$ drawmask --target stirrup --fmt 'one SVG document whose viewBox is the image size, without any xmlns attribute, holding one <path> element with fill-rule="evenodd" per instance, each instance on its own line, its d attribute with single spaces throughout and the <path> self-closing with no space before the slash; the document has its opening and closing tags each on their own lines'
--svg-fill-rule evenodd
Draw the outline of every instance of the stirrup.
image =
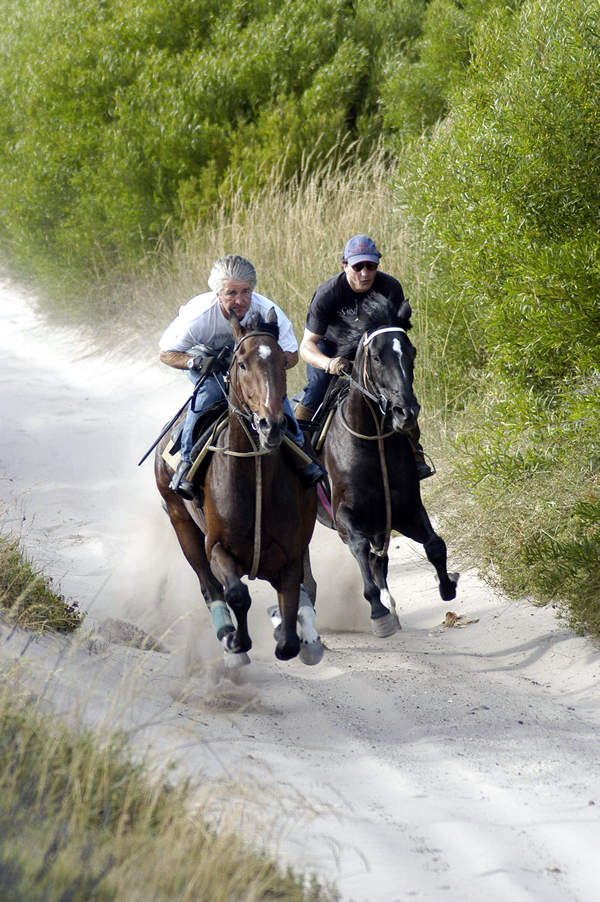
<svg viewBox="0 0 600 902">
<path fill-rule="evenodd" d="M 195 496 L 195 492 L 193 484 L 186 478 L 191 467 L 191 461 L 181 460 L 169 484 L 169 489 L 187 500 L 194 500 Z"/>
<path fill-rule="evenodd" d="M 416 464 L 418 479 L 421 481 L 436 474 L 436 469 L 432 459 L 421 450 L 419 453 L 415 454 Z"/>
</svg>

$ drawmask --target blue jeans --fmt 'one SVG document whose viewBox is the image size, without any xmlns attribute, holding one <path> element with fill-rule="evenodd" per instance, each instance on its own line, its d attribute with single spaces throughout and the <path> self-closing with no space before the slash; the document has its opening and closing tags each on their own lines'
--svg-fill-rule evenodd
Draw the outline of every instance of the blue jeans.
<svg viewBox="0 0 600 902">
<path fill-rule="evenodd" d="M 306 364 L 307 383 L 303 391 L 303 395 L 300 402 L 306 407 L 314 411 L 317 410 L 323 399 L 327 389 L 333 377 L 322 369 L 316 368 L 309 364 Z M 321 339 L 316 345 L 322 352 L 328 356 L 336 356 L 330 342 L 325 339 Z"/>
<path fill-rule="evenodd" d="M 196 422 L 210 406 L 227 396 L 223 375 L 210 375 L 200 387 L 193 402 L 189 405 L 181 437 L 181 444 L 180 455 L 182 460 L 190 462 L 193 443 L 193 433 Z M 283 404 L 284 412 L 291 419 L 289 434 L 296 444 L 303 446 L 304 438 L 296 420 L 289 400 L 286 395 Z M 201 374 L 195 371 L 190 371 L 186 373 L 195 386 L 201 378 Z"/>
</svg>

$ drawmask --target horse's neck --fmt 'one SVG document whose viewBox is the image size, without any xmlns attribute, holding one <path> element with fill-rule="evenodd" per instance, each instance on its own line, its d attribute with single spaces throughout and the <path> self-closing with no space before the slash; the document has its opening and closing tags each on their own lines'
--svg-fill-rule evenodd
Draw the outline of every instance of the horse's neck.
<svg viewBox="0 0 600 902">
<path fill-rule="evenodd" d="M 344 406 L 344 415 L 348 424 L 358 431 L 364 431 L 373 432 L 374 423 L 372 409 L 377 416 L 378 410 L 377 406 L 368 400 L 358 388 L 352 385 L 346 399 Z"/>
<path fill-rule="evenodd" d="M 228 435 L 227 446 L 232 451 L 243 453 L 248 453 L 258 448 L 259 443 L 256 435 L 252 430 L 250 423 L 241 419 L 233 410 L 230 409 L 228 423 Z"/>
</svg>

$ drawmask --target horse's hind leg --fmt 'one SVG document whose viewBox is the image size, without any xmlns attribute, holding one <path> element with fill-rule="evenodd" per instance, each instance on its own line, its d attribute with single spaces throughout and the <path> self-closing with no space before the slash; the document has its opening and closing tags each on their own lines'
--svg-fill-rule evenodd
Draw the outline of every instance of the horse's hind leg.
<svg viewBox="0 0 600 902">
<path fill-rule="evenodd" d="M 302 566 L 302 584 L 314 608 L 316 604 L 317 584 L 311 566 L 309 547 L 308 545 L 303 555 Z"/>
<path fill-rule="evenodd" d="M 448 601 L 456 598 L 456 587 L 458 580 L 458 573 L 448 574 L 447 567 L 447 549 L 444 540 L 434 531 L 426 511 L 422 508 L 419 516 L 413 523 L 400 527 L 403 534 L 410 538 L 423 544 L 427 557 L 436 570 L 439 582 L 439 591 L 442 599 Z"/>
<path fill-rule="evenodd" d="M 247 652 L 251 648 L 252 644 L 248 630 L 248 612 L 250 608 L 251 601 L 248 589 L 242 582 L 238 574 L 234 560 L 219 542 L 213 546 L 210 555 L 210 565 L 215 577 L 223 584 L 225 601 L 235 615 L 237 626 L 236 630 L 230 634 L 227 640 L 227 649 L 233 653 Z"/>
<path fill-rule="evenodd" d="M 439 590 L 442 599 L 446 601 L 453 600 L 456 596 L 456 587 L 458 579 L 458 574 L 448 574 L 447 569 L 447 551 L 445 541 L 438 535 L 433 532 L 433 536 L 424 544 L 425 551 L 428 559 L 436 569 L 439 581 Z"/>
<path fill-rule="evenodd" d="M 310 569 L 310 561 L 307 549 L 303 558 L 303 574 L 297 604 L 297 630 L 300 642 L 299 657 L 304 664 L 315 665 L 321 661 L 324 649 L 319 635 L 316 629 L 314 601 L 306 584 L 316 593 L 316 585 Z M 288 602 L 288 598 L 284 596 L 283 592 L 278 592 L 278 604 L 267 609 L 274 628 L 274 637 L 278 643 L 282 637 L 282 613 Z M 291 597 L 294 598 L 294 588 L 290 587 Z M 276 647 L 276 657 L 280 656 Z M 286 653 L 287 645 L 284 649 L 284 654 Z"/>
</svg>

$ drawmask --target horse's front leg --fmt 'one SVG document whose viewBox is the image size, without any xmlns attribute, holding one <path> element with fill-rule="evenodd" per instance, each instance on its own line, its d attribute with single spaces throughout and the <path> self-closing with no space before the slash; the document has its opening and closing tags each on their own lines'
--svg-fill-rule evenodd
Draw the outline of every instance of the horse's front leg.
<svg viewBox="0 0 600 902">
<path fill-rule="evenodd" d="M 214 605 L 222 604 L 222 585 L 215 579 L 208 562 L 205 551 L 205 541 L 204 534 L 190 515 L 182 498 L 174 493 L 169 491 L 163 494 L 165 501 L 165 506 L 180 545 L 186 559 L 197 575 L 204 600 L 211 613 Z"/>
<path fill-rule="evenodd" d="M 372 542 L 369 560 L 370 569 L 374 579 L 380 591 L 380 599 L 383 605 L 387 608 L 394 619 L 398 630 L 402 628 L 397 615 L 396 604 L 388 586 L 387 579 L 389 559 L 388 553 L 383 551 L 383 547 L 385 542 L 385 535 L 383 535 Z M 377 549 L 373 551 L 373 546 Z"/>
<path fill-rule="evenodd" d="M 387 637 L 396 632 L 399 627 L 397 620 L 381 601 L 380 589 L 375 580 L 371 569 L 370 558 L 371 541 L 357 530 L 341 510 L 336 511 L 336 525 L 341 538 L 348 546 L 359 566 L 363 582 L 364 596 L 371 606 L 371 626 L 373 634 L 380 637 Z"/>
<path fill-rule="evenodd" d="M 224 588 L 224 600 L 234 613 L 237 625 L 235 631 L 228 634 L 226 638 L 226 649 L 235 654 L 247 652 L 251 648 L 252 644 L 248 630 L 248 612 L 250 608 L 251 600 L 248 589 L 242 582 L 238 573 L 236 564 L 232 556 L 219 542 L 212 546 L 210 553 L 210 566 L 214 575 Z"/>
<path fill-rule="evenodd" d="M 300 642 L 297 632 L 297 622 L 300 588 L 300 565 L 287 568 L 283 579 L 277 592 L 279 609 L 281 617 L 281 623 L 277 631 L 275 655 L 279 660 L 288 660 L 297 656 L 300 650 Z"/>
</svg>

